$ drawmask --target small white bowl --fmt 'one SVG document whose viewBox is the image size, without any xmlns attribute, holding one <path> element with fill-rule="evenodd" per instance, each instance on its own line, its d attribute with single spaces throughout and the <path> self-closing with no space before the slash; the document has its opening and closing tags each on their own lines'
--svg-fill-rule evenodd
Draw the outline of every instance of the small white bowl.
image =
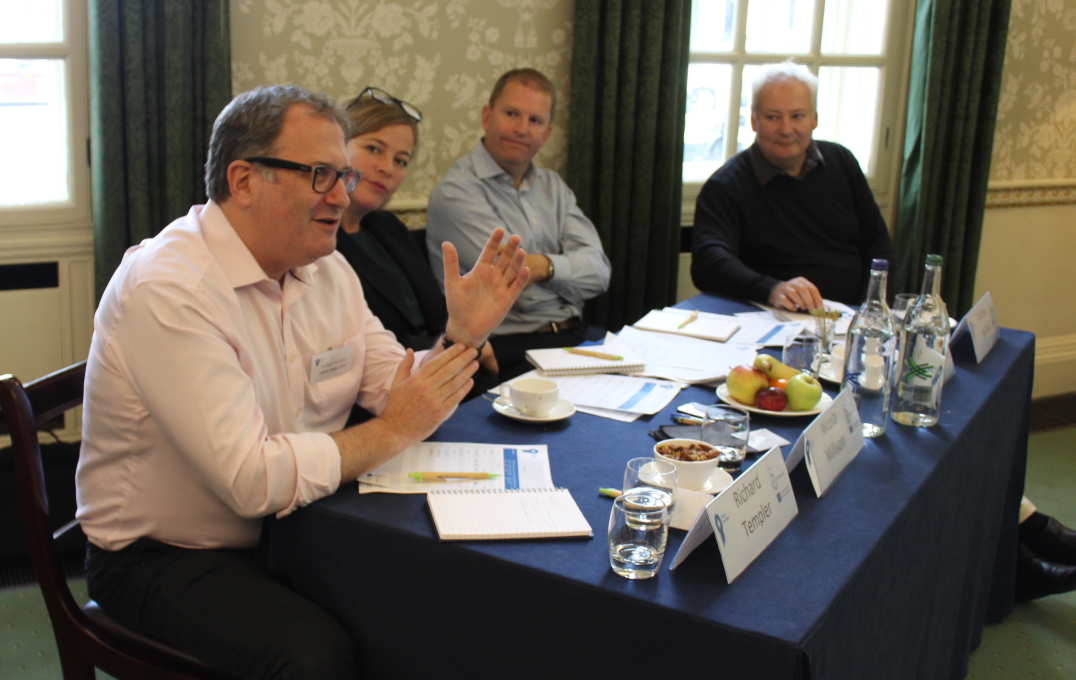
<svg viewBox="0 0 1076 680">
<path fill-rule="evenodd" d="M 677 483 L 679 487 L 694 490 L 701 490 L 718 466 L 719 452 L 711 445 L 700 440 L 677 438 L 664 440 L 655 444 L 653 450 L 655 458 L 672 463 L 677 467 Z M 678 444 L 682 445 L 693 444 L 703 446 L 713 450 L 715 455 L 709 459 L 698 461 L 685 461 L 665 456 L 660 449 L 667 446 Z"/>
</svg>

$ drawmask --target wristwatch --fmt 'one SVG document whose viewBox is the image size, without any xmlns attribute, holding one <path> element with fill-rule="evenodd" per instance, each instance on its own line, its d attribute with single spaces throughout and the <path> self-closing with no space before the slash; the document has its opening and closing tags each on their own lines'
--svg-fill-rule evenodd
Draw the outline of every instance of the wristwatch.
<svg viewBox="0 0 1076 680">
<path fill-rule="evenodd" d="M 555 265 L 553 259 L 548 255 L 543 255 L 546 257 L 548 264 L 548 268 L 549 274 L 546 280 L 552 280 L 555 275 Z"/>
<path fill-rule="evenodd" d="M 448 337 L 447 332 L 442 335 L 442 343 L 443 349 L 447 350 L 456 343 Z M 482 350 L 488 342 L 488 338 L 475 348 L 478 354 L 481 355 Z"/>
</svg>

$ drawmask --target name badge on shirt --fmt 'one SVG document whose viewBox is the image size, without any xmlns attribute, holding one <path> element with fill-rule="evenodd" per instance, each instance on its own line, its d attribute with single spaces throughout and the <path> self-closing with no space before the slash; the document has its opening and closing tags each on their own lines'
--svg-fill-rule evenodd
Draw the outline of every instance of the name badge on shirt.
<svg viewBox="0 0 1076 680">
<path fill-rule="evenodd" d="M 352 366 L 354 358 L 354 347 L 349 344 L 339 348 L 326 350 L 312 357 L 309 374 L 311 383 L 317 383 L 346 373 Z"/>
</svg>

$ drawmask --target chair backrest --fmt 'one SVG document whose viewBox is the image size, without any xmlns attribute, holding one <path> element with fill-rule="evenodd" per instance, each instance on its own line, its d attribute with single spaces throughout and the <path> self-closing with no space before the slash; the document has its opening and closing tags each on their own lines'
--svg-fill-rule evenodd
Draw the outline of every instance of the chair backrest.
<svg viewBox="0 0 1076 680">
<path fill-rule="evenodd" d="M 13 375 L 0 375 L 0 407 L 11 437 L 18 500 L 34 573 L 43 595 L 53 628 L 65 678 L 93 679 L 93 668 L 97 666 L 117 678 L 156 678 L 169 679 L 222 677 L 193 658 L 110 621 L 96 607 L 85 610 L 74 601 L 52 538 L 49 520 L 49 504 L 37 432 L 48 423 L 82 402 L 86 363 L 82 361 L 23 385 Z"/>
<path fill-rule="evenodd" d="M 42 589 L 51 620 L 55 621 L 57 617 L 76 616 L 80 609 L 70 594 L 61 562 L 52 544 L 49 514 L 49 504 L 37 432 L 42 426 L 82 403 L 85 365 L 83 361 L 33 381 L 24 388 L 15 377 L 8 375 L 0 376 L 0 404 L 12 441 L 11 451 L 14 458 L 15 483 L 18 490 L 20 512 L 35 576 Z"/>
</svg>

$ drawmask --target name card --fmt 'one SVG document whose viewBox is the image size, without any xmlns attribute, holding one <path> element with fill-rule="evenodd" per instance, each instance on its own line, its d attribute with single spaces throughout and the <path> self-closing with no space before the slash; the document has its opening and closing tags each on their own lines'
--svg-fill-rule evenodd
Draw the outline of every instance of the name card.
<svg viewBox="0 0 1076 680">
<path fill-rule="evenodd" d="M 706 505 L 670 563 L 670 570 L 675 568 L 709 536 L 713 535 L 721 556 L 727 581 L 731 583 L 770 544 L 798 513 L 798 507 L 780 449 L 776 447 L 765 454 L 733 483 Z"/>
<path fill-rule="evenodd" d="M 966 331 L 970 334 L 974 352 L 977 363 L 981 363 L 995 344 L 999 330 L 997 312 L 990 293 L 986 292 L 965 315 L 952 333 L 953 342 Z"/>
<path fill-rule="evenodd" d="M 789 457 L 789 462 L 795 457 L 804 459 L 814 489 L 818 497 L 822 497 L 847 465 L 856 457 L 864 445 L 860 419 L 852 391 L 845 388 L 823 413 L 819 414 L 801 434 L 794 445 Z"/>
</svg>

